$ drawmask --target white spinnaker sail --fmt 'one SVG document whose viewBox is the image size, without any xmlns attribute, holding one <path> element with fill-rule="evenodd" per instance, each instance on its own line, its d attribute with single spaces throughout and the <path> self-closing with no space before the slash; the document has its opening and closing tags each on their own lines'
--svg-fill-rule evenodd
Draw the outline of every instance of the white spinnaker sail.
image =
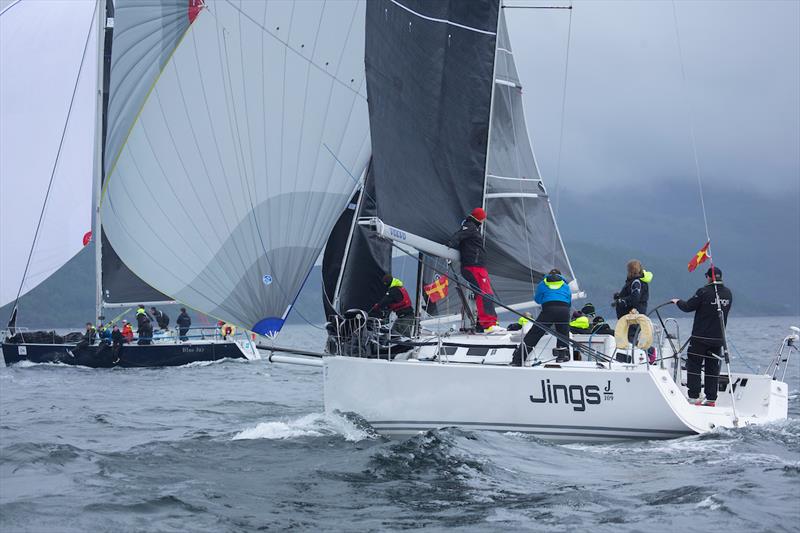
<svg viewBox="0 0 800 533">
<path fill-rule="evenodd" d="M 94 18 L 96 0 L 22 0 L 15 3 L 4 3 L 0 21 L 0 306 L 13 301 L 19 290 L 24 294 L 37 286 L 83 248 L 83 236 L 91 229 L 93 151 L 95 136 L 95 89 L 97 85 L 97 22 Z M 33 243 L 34 247 L 29 266 L 28 257 Z"/>
<path fill-rule="evenodd" d="M 132 118 L 128 111 L 115 114 L 109 106 L 109 136 L 121 121 L 132 124 L 117 151 L 108 143 L 106 188 L 101 206 L 104 230 L 119 256 L 138 276 L 162 292 L 202 312 L 264 334 L 278 331 L 338 216 L 345 207 L 368 160 L 370 145 L 364 73 L 364 1 L 237 2 L 209 0 L 166 58 L 160 55 L 160 72 Z M 116 27 L 139 27 L 123 17 L 149 17 L 142 0 L 117 0 Z M 123 73 L 112 56 L 112 91 Z"/>
</svg>

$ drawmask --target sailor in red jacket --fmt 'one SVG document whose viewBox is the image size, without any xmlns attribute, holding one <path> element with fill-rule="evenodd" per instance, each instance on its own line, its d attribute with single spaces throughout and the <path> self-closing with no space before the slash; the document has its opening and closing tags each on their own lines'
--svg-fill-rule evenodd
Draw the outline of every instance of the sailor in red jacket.
<svg viewBox="0 0 800 533">
<path fill-rule="evenodd" d="M 477 318 L 478 328 L 486 333 L 502 329 L 497 326 L 497 316 L 492 301 L 482 296 L 482 294 L 493 295 L 490 279 L 486 267 L 486 255 L 483 236 L 480 228 L 486 217 L 486 211 L 479 207 L 472 210 L 471 214 L 463 221 L 460 229 L 451 239 L 449 245 L 459 249 L 461 257 L 461 273 L 469 283 L 479 289 L 481 293 L 475 292 L 475 298 L 478 316 Z"/>
<path fill-rule="evenodd" d="M 415 318 L 413 307 L 407 291 L 403 286 L 403 282 L 387 273 L 382 280 L 387 289 L 385 294 L 378 303 L 374 304 L 372 311 L 385 311 L 394 312 L 397 316 L 392 328 L 398 334 L 409 337 L 412 335 Z"/>
</svg>

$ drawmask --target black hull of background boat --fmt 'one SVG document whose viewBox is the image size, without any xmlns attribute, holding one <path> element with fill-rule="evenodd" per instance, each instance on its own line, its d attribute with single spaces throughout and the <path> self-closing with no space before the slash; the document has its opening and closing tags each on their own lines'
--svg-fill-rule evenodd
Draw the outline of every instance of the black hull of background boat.
<svg viewBox="0 0 800 533">
<path fill-rule="evenodd" d="M 211 343 L 154 344 L 148 345 L 125 344 L 117 355 L 109 345 L 94 345 L 75 350 L 75 344 L 47 344 L 9 343 L 3 342 L 2 346 L 5 365 L 10 365 L 23 361 L 29 361 L 33 363 L 57 363 L 94 368 L 130 367 L 151 367 L 182 366 L 190 363 L 214 361 L 226 358 L 246 358 L 235 342 Z"/>
</svg>

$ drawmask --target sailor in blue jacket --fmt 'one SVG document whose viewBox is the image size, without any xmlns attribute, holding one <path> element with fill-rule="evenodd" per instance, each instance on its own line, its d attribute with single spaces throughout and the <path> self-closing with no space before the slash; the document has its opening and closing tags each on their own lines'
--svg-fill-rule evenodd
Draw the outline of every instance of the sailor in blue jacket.
<svg viewBox="0 0 800 533">
<path fill-rule="evenodd" d="M 552 328 L 561 336 L 557 340 L 557 348 L 567 347 L 567 342 L 561 339 L 567 339 L 569 335 L 570 309 L 571 303 L 571 291 L 569 285 L 558 269 L 554 269 L 537 285 L 534 296 L 534 301 L 542 306 L 542 310 L 536 320 L 540 325 Z M 534 348 L 546 331 L 534 325 L 525 336 L 522 343 L 514 353 L 512 360 L 512 366 L 521 366 L 523 353 L 528 353 Z"/>
</svg>

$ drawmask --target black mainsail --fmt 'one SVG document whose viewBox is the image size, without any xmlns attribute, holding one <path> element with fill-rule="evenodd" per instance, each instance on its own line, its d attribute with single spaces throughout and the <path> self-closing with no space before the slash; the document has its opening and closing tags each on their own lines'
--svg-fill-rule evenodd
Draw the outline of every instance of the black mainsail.
<svg viewBox="0 0 800 533">
<path fill-rule="evenodd" d="M 375 216 L 390 225 L 445 245 L 467 212 L 480 205 L 489 213 L 484 232 L 489 260 L 488 267 L 498 299 L 509 305 L 530 306 L 534 287 L 551 268 L 559 268 L 570 280 L 574 278 L 532 150 L 522 107 L 522 90 L 499 0 L 475 1 L 376 0 L 367 5 L 365 57 L 372 146 L 372 166 L 366 182 L 367 190 L 358 217 Z M 364 307 L 376 300 L 351 296 L 365 292 L 364 283 L 378 280 L 390 266 L 390 248 L 386 242 L 380 254 L 377 241 L 367 245 L 368 232 L 356 225 L 341 279 L 356 279 L 359 283 L 339 284 L 340 311 L 350 307 Z M 458 314 L 463 304 L 452 290 L 448 296 L 426 306 L 427 316 Z M 424 257 L 429 267 L 423 271 L 422 285 L 432 284 L 449 268 L 445 261 L 434 257 Z"/>
</svg>

